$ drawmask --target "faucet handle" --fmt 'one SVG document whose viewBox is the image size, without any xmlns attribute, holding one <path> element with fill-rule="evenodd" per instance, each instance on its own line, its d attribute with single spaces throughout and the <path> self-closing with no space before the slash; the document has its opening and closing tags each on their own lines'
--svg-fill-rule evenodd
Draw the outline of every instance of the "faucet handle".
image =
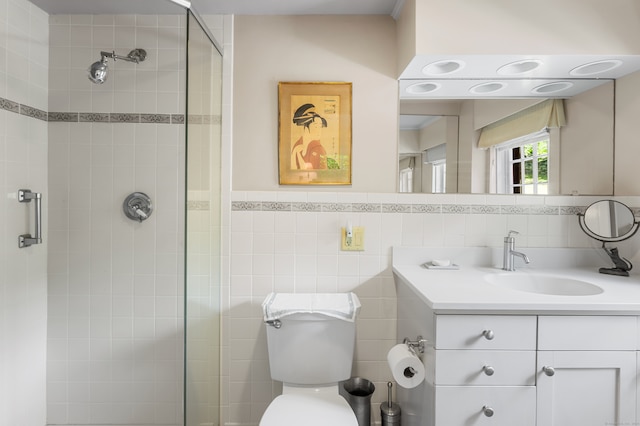
<svg viewBox="0 0 640 426">
<path fill-rule="evenodd" d="M 510 230 L 508 233 L 508 234 L 507 238 L 511 238 L 513 234 L 514 235 L 519 235 L 519 232 L 518 232 L 514 230 Z"/>
</svg>

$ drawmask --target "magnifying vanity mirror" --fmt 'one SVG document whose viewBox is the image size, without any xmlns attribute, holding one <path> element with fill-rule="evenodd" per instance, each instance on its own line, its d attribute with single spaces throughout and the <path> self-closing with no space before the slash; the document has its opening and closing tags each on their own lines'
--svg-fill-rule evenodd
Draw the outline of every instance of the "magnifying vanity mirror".
<svg viewBox="0 0 640 426">
<path fill-rule="evenodd" d="M 602 242 L 602 247 L 609 256 L 614 264 L 614 268 L 600 268 L 598 272 L 606 274 L 624 276 L 629 276 L 629 272 L 632 268 L 631 262 L 624 258 L 620 258 L 617 247 L 608 249 L 605 245 L 607 243 L 623 241 L 633 236 L 638 230 L 640 223 L 636 220 L 632 210 L 627 206 L 620 202 L 612 200 L 601 200 L 592 204 L 586 209 L 584 213 L 578 213 L 578 218 L 580 226 L 585 233 L 592 238 Z"/>
</svg>

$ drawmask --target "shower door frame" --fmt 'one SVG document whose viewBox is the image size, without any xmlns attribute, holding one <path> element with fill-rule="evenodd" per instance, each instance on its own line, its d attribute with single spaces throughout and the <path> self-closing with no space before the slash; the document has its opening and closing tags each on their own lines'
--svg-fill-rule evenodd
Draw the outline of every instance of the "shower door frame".
<svg viewBox="0 0 640 426">
<path fill-rule="evenodd" d="M 220 336 L 221 308 L 220 292 L 221 274 L 219 258 L 215 269 L 214 253 L 221 253 L 221 205 L 222 191 L 220 185 L 221 179 L 222 132 L 221 130 L 222 120 L 212 115 L 209 120 L 204 116 L 198 116 L 198 111 L 190 111 L 190 99 L 191 81 L 190 40 L 192 25 L 192 18 L 208 40 L 219 57 L 219 110 L 222 115 L 222 66 L 223 50 L 200 15 L 189 2 L 168 0 L 183 6 L 189 5 L 186 9 L 186 34 L 185 119 L 185 209 L 184 236 L 185 240 L 184 261 L 184 337 L 183 426 L 207 425 L 218 426 L 221 422 L 221 417 L 220 349 L 221 345 Z M 214 319 L 207 318 L 207 322 L 214 322 L 213 326 L 216 330 L 217 342 L 199 346 L 217 348 L 217 359 L 208 359 L 210 364 L 216 364 L 213 371 L 206 370 L 209 376 L 204 379 L 211 386 L 215 387 L 214 394 L 196 395 L 192 398 L 191 386 L 202 391 L 202 383 L 198 386 L 193 383 L 190 368 L 191 351 L 189 338 L 191 334 L 198 335 L 198 331 L 192 331 L 190 324 L 190 277 L 189 240 L 190 230 L 189 213 L 191 208 L 196 209 L 202 206 L 202 202 L 189 200 L 189 167 L 190 131 L 193 126 L 209 124 L 209 131 L 217 120 L 218 138 L 217 152 L 218 166 L 209 170 L 211 174 L 217 173 L 217 180 L 209 177 L 209 181 L 216 180 L 218 184 L 217 188 L 210 187 L 210 198 L 208 202 L 209 221 L 207 231 L 218 229 L 218 235 L 210 235 L 210 245 L 217 244 L 209 253 L 211 260 L 208 279 L 209 290 L 217 290 L 217 295 L 213 294 L 211 298 L 217 297 L 217 306 L 210 306 L 217 314 Z M 210 418 L 200 418 L 203 409 L 213 411 Z M 212 161 L 208 166 L 216 166 Z M 194 134 L 202 134 L 194 130 Z M 214 208 L 219 209 L 215 213 Z M 192 368 L 197 371 L 197 367 Z"/>
</svg>

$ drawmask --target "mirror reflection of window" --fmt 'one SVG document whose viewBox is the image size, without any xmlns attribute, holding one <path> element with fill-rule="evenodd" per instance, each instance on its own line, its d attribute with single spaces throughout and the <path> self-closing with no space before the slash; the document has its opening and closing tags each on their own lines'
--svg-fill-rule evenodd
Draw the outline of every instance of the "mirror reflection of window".
<svg viewBox="0 0 640 426">
<path fill-rule="evenodd" d="M 434 163 L 432 166 L 432 193 L 446 193 L 446 161 L 444 160 L 438 163 Z"/>
<path fill-rule="evenodd" d="M 431 193 L 446 193 L 446 144 L 443 143 L 427 149 L 423 151 L 422 156 L 424 167 L 431 167 Z"/>
<path fill-rule="evenodd" d="M 400 185 L 399 192 L 404 193 L 410 193 L 414 192 L 413 189 L 413 168 L 408 167 L 400 170 L 400 176 L 399 183 Z"/>
<path fill-rule="evenodd" d="M 495 171 L 497 194 L 520 194 L 545 195 L 549 193 L 549 180 L 548 167 L 550 142 L 549 131 L 545 130 L 534 133 L 494 146 Z"/>
</svg>

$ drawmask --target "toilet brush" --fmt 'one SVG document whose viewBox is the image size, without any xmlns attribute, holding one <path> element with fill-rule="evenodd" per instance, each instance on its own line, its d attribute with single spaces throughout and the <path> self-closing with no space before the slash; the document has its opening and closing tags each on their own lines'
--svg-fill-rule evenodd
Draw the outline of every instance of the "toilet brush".
<svg viewBox="0 0 640 426">
<path fill-rule="evenodd" d="M 387 382 L 388 392 L 388 397 L 387 401 L 380 404 L 381 413 L 382 426 L 391 425 L 400 425 L 401 413 L 400 406 L 396 403 L 392 403 L 392 382 Z"/>
</svg>

